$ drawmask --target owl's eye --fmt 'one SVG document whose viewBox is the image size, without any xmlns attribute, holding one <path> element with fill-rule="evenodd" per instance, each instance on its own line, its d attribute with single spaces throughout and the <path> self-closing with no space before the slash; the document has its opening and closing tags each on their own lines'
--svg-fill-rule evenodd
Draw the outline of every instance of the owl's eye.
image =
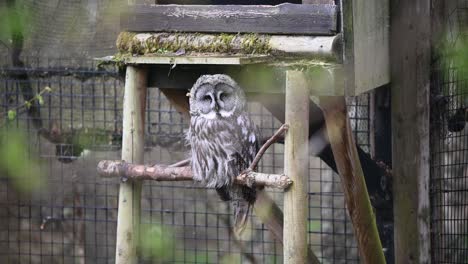
<svg viewBox="0 0 468 264">
<path fill-rule="evenodd" d="M 203 99 L 202 97 L 203 101 L 210 102 L 211 102 L 212 98 L 210 97 L 212 96 L 207 95 L 203 96 Z"/>
<path fill-rule="evenodd" d="M 220 95 L 220 99 L 221 101 L 225 101 L 225 98 L 226 100 L 229 96 L 229 94 L 227 93 L 221 93 Z"/>
</svg>

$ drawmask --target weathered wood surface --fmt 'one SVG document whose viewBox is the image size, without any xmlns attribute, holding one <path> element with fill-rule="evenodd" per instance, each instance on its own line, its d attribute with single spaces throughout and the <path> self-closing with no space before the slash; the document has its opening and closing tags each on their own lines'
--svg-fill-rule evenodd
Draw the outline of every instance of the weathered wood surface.
<svg viewBox="0 0 468 264">
<path fill-rule="evenodd" d="M 337 31 L 337 9 L 335 5 L 303 5 L 286 3 L 274 6 L 229 5 L 137 5 L 128 8 L 128 11 L 121 14 L 121 30 L 137 32 L 214 32 L 288 34 L 327 35 L 334 35 Z"/>
<path fill-rule="evenodd" d="M 307 120 L 309 120 L 309 92 L 303 78 L 301 78 L 302 71 L 287 71 L 287 81 L 285 113 L 286 123 L 290 126 L 285 138 L 284 165 L 284 169 L 294 183 L 288 188 L 284 194 L 284 244 L 283 253 L 284 263 L 307 263 L 307 257 L 308 237 L 307 233 L 308 205 L 308 172 L 309 168 L 308 127 Z"/>
<path fill-rule="evenodd" d="M 125 64 L 154 64 L 179 65 L 189 64 L 192 65 L 241 65 L 262 63 L 271 61 L 274 59 L 271 57 L 266 55 L 254 56 L 190 56 L 162 55 L 158 55 L 154 56 L 150 55 L 151 56 L 138 56 L 125 58 Z"/>
<path fill-rule="evenodd" d="M 344 95 L 343 90 L 341 68 L 333 64 L 328 64 L 320 63 L 314 64 L 314 62 L 309 61 L 304 64 L 300 62 L 296 65 L 285 65 L 281 64 L 269 65 L 259 64 L 245 65 L 241 67 L 234 65 L 202 65 L 198 66 L 192 65 L 184 65 L 176 66 L 169 71 L 170 66 L 166 65 L 153 65 L 154 73 L 149 76 L 149 81 L 152 86 L 168 89 L 178 89 L 185 90 L 189 89 L 198 78 L 204 74 L 214 74 L 223 73 L 232 77 L 248 93 L 283 94 L 283 98 L 286 88 L 286 76 L 285 71 L 288 69 L 302 69 L 309 83 L 308 87 L 314 89 L 316 95 Z"/>
<path fill-rule="evenodd" d="M 431 1 L 427 0 L 402 1 L 392 0 L 391 24 L 392 28 L 391 43 L 392 56 L 391 60 L 392 100 L 392 131 L 394 208 L 395 240 L 395 263 L 431 263 L 430 244 L 430 199 L 429 195 L 430 157 L 430 86 L 431 64 Z"/>
<path fill-rule="evenodd" d="M 126 70 L 125 89 L 123 108 L 123 127 L 122 160 L 133 163 L 143 163 L 144 159 L 144 145 L 145 117 L 147 86 L 147 73 L 146 69 L 140 67 L 128 66 Z M 139 227 L 141 211 L 141 181 L 128 180 L 120 183 L 118 213 L 117 219 L 116 260 L 116 264 L 134 264 L 138 263 L 138 257 Z"/>
<path fill-rule="evenodd" d="M 176 58 L 188 55 L 196 56 L 200 59 L 214 57 L 229 57 L 228 54 L 241 55 L 272 55 L 284 57 L 292 57 L 311 58 L 324 60 L 339 61 L 341 57 L 342 45 L 341 34 L 330 36 L 303 36 L 275 35 L 229 34 L 212 34 L 190 33 L 141 33 L 121 32 L 118 37 L 117 42 L 117 47 L 121 53 L 127 53 L 141 55 L 149 55 L 159 57 L 167 57 L 172 56 Z"/>
<path fill-rule="evenodd" d="M 352 223 L 361 259 L 365 264 L 379 264 L 386 263 L 382 247 L 377 228 L 372 206 L 369 197 L 363 172 L 349 121 L 344 97 L 320 97 L 320 104 L 324 113 L 328 135 L 339 174 L 341 179 L 341 183 L 345 197 L 346 206 Z"/>
<path fill-rule="evenodd" d="M 390 82 L 389 43 L 389 0 L 365 1 L 367 0 L 351 0 L 349 1 L 342 1 L 343 5 L 343 16 L 342 31 L 344 35 L 344 54 L 348 80 L 347 95 L 357 95 Z"/>
</svg>

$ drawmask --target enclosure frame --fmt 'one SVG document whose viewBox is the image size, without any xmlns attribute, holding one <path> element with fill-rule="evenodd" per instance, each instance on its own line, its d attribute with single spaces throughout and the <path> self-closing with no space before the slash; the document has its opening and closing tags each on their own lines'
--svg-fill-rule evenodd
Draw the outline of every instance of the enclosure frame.
<svg viewBox="0 0 468 264">
<path fill-rule="evenodd" d="M 379 237 L 360 161 L 347 116 L 344 95 L 357 95 L 389 82 L 388 43 L 388 8 L 379 9 L 378 4 L 371 5 L 371 13 L 363 0 L 341 1 L 342 8 L 341 30 L 344 37 L 337 38 L 344 48 L 338 51 L 337 60 L 330 63 L 323 63 L 317 55 L 310 54 L 306 56 L 297 54 L 293 61 L 290 56 L 274 56 L 271 61 L 283 63 L 269 64 L 269 59 L 261 54 L 243 59 L 237 59 L 231 55 L 214 58 L 200 53 L 196 59 L 188 58 L 183 50 L 182 57 L 175 48 L 172 55 L 145 54 L 145 50 L 151 52 L 152 48 L 147 46 L 148 40 L 159 42 L 161 38 L 173 35 L 173 42 L 179 44 L 178 33 L 170 33 L 152 38 L 151 33 L 138 33 L 151 31 L 214 32 L 231 32 L 229 27 L 216 28 L 212 25 L 194 27 L 189 23 L 212 15 L 204 6 L 139 6 L 123 15 L 123 28 L 137 33 L 123 36 L 121 40 L 129 41 L 122 46 L 131 48 L 127 52 L 136 52 L 138 56 L 125 56 L 122 61 L 133 70 L 151 71 L 149 84 L 159 87 L 168 98 L 178 109 L 187 110 L 186 99 L 178 90 L 189 88 L 200 72 L 205 74 L 212 72 L 248 76 L 246 83 L 240 83 L 244 87 L 255 87 L 255 72 L 263 68 L 272 79 L 276 80 L 271 87 L 285 87 L 276 91 L 260 90 L 254 91 L 260 95 L 264 93 L 285 93 L 285 108 L 286 124 L 290 127 L 285 138 L 285 174 L 292 179 L 293 183 L 285 192 L 284 201 L 284 226 L 283 233 L 284 249 L 283 254 L 285 263 L 304 263 L 311 262 L 308 256 L 306 214 L 308 199 L 304 184 L 308 161 L 308 138 L 309 103 L 311 97 L 317 98 L 323 111 L 336 165 L 340 173 L 346 201 L 357 239 L 361 257 L 365 263 L 386 263 Z M 265 23 L 257 27 L 250 27 L 248 22 L 243 24 L 242 12 L 252 12 L 257 18 L 273 21 L 282 15 L 282 12 L 296 12 L 337 8 L 324 5 L 300 5 L 284 4 L 277 7 L 255 6 L 251 7 L 239 6 L 213 6 L 211 10 L 215 10 L 219 15 L 218 19 L 221 25 L 228 16 L 233 16 L 237 32 L 284 34 L 318 34 L 325 35 L 323 31 L 308 31 L 294 32 L 287 23 L 284 31 L 264 30 Z M 187 70 L 182 82 L 179 80 L 164 78 L 165 72 L 157 70 L 170 65 L 169 75 L 178 64 L 193 65 L 194 73 Z M 329 72 L 326 82 L 317 82 L 312 73 L 317 69 Z M 168 10 L 177 11 L 182 23 L 176 24 Z M 162 28 L 155 27 L 154 20 L 163 18 L 168 21 Z M 271 9 L 274 11 L 273 18 L 260 12 Z M 124 87 L 137 86 L 137 80 L 127 79 L 126 82 L 134 82 Z M 126 262 L 118 260 L 120 251 L 127 249 L 117 247 L 117 264 Z M 380 5 L 387 6 L 389 0 L 379 0 Z M 142 48 L 134 49 L 133 44 L 139 42 Z M 231 45 L 233 38 L 229 37 L 226 41 Z M 124 232 L 119 232 L 116 236 L 126 236 Z M 309 63 L 315 57 L 319 62 Z M 127 245 L 131 251 L 136 245 Z M 132 191 L 138 195 L 138 187 Z M 150 16 L 158 13 L 161 17 Z M 294 42 L 294 37 L 290 36 L 290 41 Z M 364 35 L 368 41 L 362 42 Z M 335 16 L 336 25 L 340 24 Z M 266 38 L 268 46 L 270 38 Z M 178 73 L 176 68 L 173 75 Z M 166 79 L 166 83 L 159 81 Z"/>
</svg>

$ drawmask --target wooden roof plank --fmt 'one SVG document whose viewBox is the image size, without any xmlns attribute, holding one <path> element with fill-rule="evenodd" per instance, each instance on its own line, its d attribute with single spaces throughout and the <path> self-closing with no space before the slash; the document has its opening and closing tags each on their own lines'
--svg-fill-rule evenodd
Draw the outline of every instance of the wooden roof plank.
<svg viewBox="0 0 468 264">
<path fill-rule="evenodd" d="M 121 30 L 137 32 L 212 32 L 245 33 L 286 34 L 325 35 L 334 35 L 337 31 L 337 5 L 327 5 L 317 4 L 305 5 L 285 3 L 276 6 L 256 5 L 137 5 L 129 7 L 128 11 L 121 13 Z"/>
</svg>

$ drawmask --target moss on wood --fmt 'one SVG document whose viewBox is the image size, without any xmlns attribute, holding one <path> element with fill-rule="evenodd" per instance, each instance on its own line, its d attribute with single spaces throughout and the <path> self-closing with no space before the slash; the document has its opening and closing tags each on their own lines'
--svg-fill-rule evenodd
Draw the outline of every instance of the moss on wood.
<svg viewBox="0 0 468 264">
<path fill-rule="evenodd" d="M 118 37 L 116 43 L 117 46 L 119 50 L 125 50 L 130 53 L 138 53 L 138 46 L 136 42 L 135 44 L 134 38 L 136 34 L 135 33 L 127 32 L 121 32 Z"/>
<path fill-rule="evenodd" d="M 140 55 L 174 53 L 182 51 L 186 53 L 216 53 L 239 54 L 268 54 L 271 50 L 269 43 L 270 37 L 266 35 L 248 34 L 209 34 L 187 33 L 145 33 L 137 34 L 130 32 L 121 32 L 118 37 L 117 42 L 117 47 L 121 53 Z"/>
</svg>

